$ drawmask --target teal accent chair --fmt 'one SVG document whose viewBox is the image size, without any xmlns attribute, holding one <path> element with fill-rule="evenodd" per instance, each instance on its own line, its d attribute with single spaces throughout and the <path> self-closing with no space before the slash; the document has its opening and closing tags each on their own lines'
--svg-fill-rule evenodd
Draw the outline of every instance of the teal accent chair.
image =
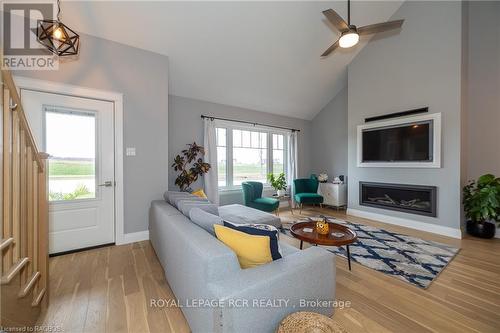
<svg viewBox="0 0 500 333">
<path fill-rule="evenodd" d="M 263 187 L 263 183 L 257 182 L 247 181 L 242 183 L 243 197 L 244 205 L 253 208 L 263 211 L 268 212 L 274 212 L 278 210 L 279 204 L 279 200 L 275 198 L 262 197 Z"/>
<path fill-rule="evenodd" d="M 317 193 L 319 185 L 319 183 L 316 177 L 307 178 L 297 179 L 294 180 L 294 198 L 295 202 L 299 204 L 300 211 L 299 212 L 300 214 L 304 204 L 317 204 L 322 205 L 324 199 L 321 195 Z"/>
</svg>

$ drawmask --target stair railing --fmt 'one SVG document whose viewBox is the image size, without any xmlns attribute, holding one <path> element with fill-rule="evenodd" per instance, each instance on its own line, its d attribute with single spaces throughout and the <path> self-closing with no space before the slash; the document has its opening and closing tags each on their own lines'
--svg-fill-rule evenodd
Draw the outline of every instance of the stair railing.
<svg viewBox="0 0 500 333">
<path fill-rule="evenodd" d="M 20 98 L 12 77 L 9 71 L 1 70 L 2 84 L 1 92 L 2 112 L 0 129 L 1 133 L 2 159 L 0 165 L 2 177 L 1 192 L 2 201 L 1 212 L 3 224 L 0 231 L 1 269 L 0 280 L 2 292 L 1 326 L 5 327 L 11 325 L 22 326 L 24 319 L 16 318 L 16 313 L 26 312 L 23 306 L 39 307 L 46 306 L 48 301 L 48 215 L 47 170 L 46 162 L 48 155 L 39 151 L 22 106 Z M 36 318 L 28 318 L 29 322 L 24 324 L 32 324 Z M 32 308 L 29 313 L 41 313 Z"/>
</svg>

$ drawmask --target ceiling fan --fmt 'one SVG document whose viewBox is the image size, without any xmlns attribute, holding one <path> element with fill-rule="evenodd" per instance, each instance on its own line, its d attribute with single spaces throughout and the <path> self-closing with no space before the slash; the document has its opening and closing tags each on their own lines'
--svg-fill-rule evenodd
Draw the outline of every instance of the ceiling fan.
<svg viewBox="0 0 500 333">
<path fill-rule="evenodd" d="M 374 24 L 357 28 L 355 25 L 351 25 L 350 14 L 350 0 L 348 0 L 348 18 L 347 22 L 336 12 L 330 8 L 322 12 L 326 17 L 341 33 L 340 38 L 325 51 L 321 56 L 324 57 L 328 55 L 340 46 L 342 48 L 349 48 L 357 44 L 360 36 L 382 32 L 399 28 L 403 25 L 404 20 L 397 20 Z"/>
</svg>

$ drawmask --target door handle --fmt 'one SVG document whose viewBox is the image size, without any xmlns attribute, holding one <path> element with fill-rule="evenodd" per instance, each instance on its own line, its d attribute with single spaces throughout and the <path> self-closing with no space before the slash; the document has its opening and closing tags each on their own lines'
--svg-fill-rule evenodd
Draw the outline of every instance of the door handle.
<svg viewBox="0 0 500 333">
<path fill-rule="evenodd" d="M 106 181 L 102 184 L 100 184 L 97 186 L 104 187 L 109 187 L 113 186 L 113 181 Z"/>
</svg>

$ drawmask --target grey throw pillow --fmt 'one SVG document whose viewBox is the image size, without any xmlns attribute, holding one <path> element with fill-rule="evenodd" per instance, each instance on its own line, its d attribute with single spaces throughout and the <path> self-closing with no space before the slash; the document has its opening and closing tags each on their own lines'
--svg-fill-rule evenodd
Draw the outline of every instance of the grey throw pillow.
<svg viewBox="0 0 500 333">
<path fill-rule="evenodd" d="M 176 197 L 186 197 L 191 196 L 191 194 L 187 192 L 173 191 L 165 191 L 163 196 L 166 202 L 172 204 L 172 199 Z"/>
<path fill-rule="evenodd" d="M 184 201 L 197 202 L 204 202 L 209 203 L 208 199 L 204 198 L 202 198 L 189 194 L 191 195 L 187 196 L 181 197 L 183 196 L 170 197 L 170 203 L 174 206 L 179 209 L 179 203 Z"/>
<path fill-rule="evenodd" d="M 218 216 L 207 212 L 200 208 L 196 207 L 190 210 L 189 215 L 191 221 L 207 231 L 215 237 L 215 233 L 213 225 L 215 224 L 219 225 L 223 225 L 223 220 Z"/>
<path fill-rule="evenodd" d="M 198 201 L 182 200 L 177 203 L 177 207 L 179 211 L 180 211 L 187 217 L 189 217 L 190 210 L 194 208 L 199 208 L 205 211 L 214 215 L 218 216 L 218 207 L 215 205 L 207 201 Z"/>
</svg>

